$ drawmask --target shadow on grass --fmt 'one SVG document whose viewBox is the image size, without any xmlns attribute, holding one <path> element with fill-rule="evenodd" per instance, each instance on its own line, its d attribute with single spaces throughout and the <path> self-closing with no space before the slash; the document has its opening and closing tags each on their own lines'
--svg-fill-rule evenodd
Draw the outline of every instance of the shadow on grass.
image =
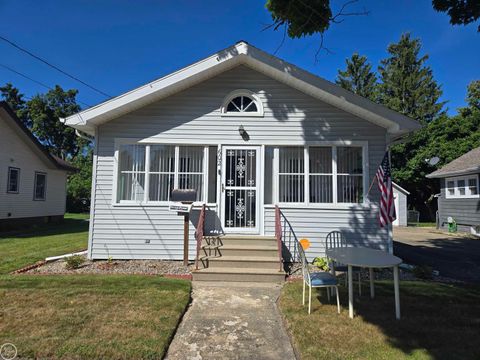
<svg viewBox="0 0 480 360">
<path fill-rule="evenodd" d="M 81 219 L 66 218 L 60 222 L 34 225 L 27 228 L 11 231 L 4 232 L 0 232 L 0 242 L 2 238 L 24 238 L 55 235 L 68 234 L 78 233 L 87 231 L 89 224 L 88 220 Z"/>
<path fill-rule="evenodd" d="M 355 319 L 348 319 L 347 291 L 342 285 L 339 289 L 343 313 L 337 315 L 334 297 L 329 304 L 324 290 L 317 290 L 312 301 L 312 314 L 308 315 L 307 307 L 301 305 L 302 287 L 301 282 L 290 283 L 284 288 L 280 302 L 280 306 L 295 340 L 296 344 L 304 359 L 427 359 L 480 359 L 480 306 L 480 287 L 462 287 L 436 283 L 418 282 L 401 282 L 401 294 L 402 320 L 395 320 L 393 284 L 391 281 L 378 281 L 375 288 L 376 298 L 370 300 L 368 288 L 364 287 L 364 295 L 360 297 L 356 290 L 354 299 Z"/>
</svg>

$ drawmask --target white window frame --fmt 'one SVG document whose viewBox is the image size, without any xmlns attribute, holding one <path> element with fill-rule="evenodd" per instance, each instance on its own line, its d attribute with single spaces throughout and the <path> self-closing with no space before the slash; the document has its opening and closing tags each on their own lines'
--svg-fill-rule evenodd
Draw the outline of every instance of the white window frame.
<svg viewBox="0 0 480 360">
<path fill-rule="evenodd" d="M 480 194 L 478 194 L 480 192 L 479 183 L 479 177 L 476 173 L 472 175 L 469 175 L 445 178 L 445 195 L 446 199 L 455 199 L 476 198 L 480 198 Z M 471 191 L 469 185 L 469 180 L 475 179 L 476 183 L 477 190 L 477 194 L 471 194 Z M 458 181 L 465 181 L 465 195 L 460 195 L 460 189 L 458 186 Z M 453 180 L 454 184 L 454 194 L 449 194 L 448 187 L 448 182 Z"/>
<path fill-rule="evenodd" d="M 7 181 L 7 185 L 6 192 L 9 194 L 19 194 L 20 186 L 20 174 L 21 172 L 20 168 L 8 166 Z M 11 174 L 12 170 L 17 172 L 17 179 L 16 186 L 17 186 L 15 191 L 11 191 L 10 189 L 11 179 Z"/>
<path fill-rule="evenodd" d="M 46 201 L 47 189 L 47 172 L 35 171 L 34 176 L 33 196 L 33 200 L 36 201 Z M 45 178 L 45 182 L 43 192 L 43 197 L 40 198 L 36 196 L 37 178 L 38 175 L 43 175 Z"/>
<path fill-rule="evenodd" d="M 264 117 L 264 110 L 262 102 L 258 96 L 253 92 L 249 90 L 245 89 L 241 89 L 233 91 L 224 98 L 220 111 L 222 116 L 235 117 Z M 257 108 L 257 112 L 228 112 L 227 109 L 229 103 L 235 98 L 241 96 L 242 96 L 251 98 L 255 104 Z"/>
<path fill-rule="evenodd" d="M 369 169 L 368 156 L 368 144 L 365 142 L 352 142 L 350 143 L 323 143 L 303 145 L 280 145 L 274 147 L 274 162 L 273 166 L 274 178 L 273 191 L 274 191 L 272 200 L 274 204 L 278 204 L 282 207 L 292 207 L 290 208 L 309 206 L 307 207 L 330 208 L 349 208 L 353 206 L 364 205 L 368 203 L 366 196 L 366 192 L 368 187 L 368 173 Z M 304 191 L 304 202 L 279 202 L 279 163 L 280 147 L 303 147 L 305 151 L 304 156 L 304 178 L 305 182 Z M 338 179 L 338 175 L 344 175 L 337 172 L 337 147 L 356 147 L 362 149 L 362 174 L 357 176 L 362 176 L 362 183 L 363 191 L 362 202 L 346 203 L 348 202 L 338 202 L 338 194 L 337 189 Z M 309 185 L 310 172 L 309 166 L 310 156 L 310 147 L 328 147 L 332 148 L 332 174 L 327 174 L 332 176 L 332 202 L 316 203 L 318 202 L 310 202 Z M 269 207 L 269 204 L 265 204 L 265 207 Z"/>
<path fill-rule="evenodd" d="M 174 179 L 174 187 L 178 189 L 179 167 L 179 149 L 183 146 L 189 146 L 203 148 L 204 153 L 203 160 L 203 179 L 202 200 L 194 202 L 194 205 L 199 205 L 205 203 L 208 198 L 208 166 L 209 146 L 200 144 L 185 144 L 163 143 L 147 143 L 126 139 L 115 139 L 115 145 L 114 164 L 112 198 L 112 206 L 168 206 L 171 201 L 149 201 L 149 194 L 150 172 L 150 147 L 157 145 L 173 146 L 175 150 Z M 119 157 L 121 145 L 136 145 L 145 146 L 145 186 L 143 199 L 139 201 L 133 200 L 119 200 L 118 189 Z M 156 174 L 159 172 L 154 172 L 152 173 Z M 181 173 L 184 174 L 191 174 L 189 173 Z"/>
</svg>

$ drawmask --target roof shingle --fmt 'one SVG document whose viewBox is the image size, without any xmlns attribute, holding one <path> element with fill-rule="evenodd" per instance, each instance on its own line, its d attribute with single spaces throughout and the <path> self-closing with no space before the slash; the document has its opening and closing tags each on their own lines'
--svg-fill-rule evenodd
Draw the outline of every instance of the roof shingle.
<svg viewBox="0 0 480 360">
<path fill-rule="evenodd" d="M 473 173 L 480 172 L 480 146 L 470 151 L 456 159 L 447 164 L 441 168 L 428 175 L 427 174 L 427 178 L 441 178 L 449 176 L 464 175 Z"/>
</svg>

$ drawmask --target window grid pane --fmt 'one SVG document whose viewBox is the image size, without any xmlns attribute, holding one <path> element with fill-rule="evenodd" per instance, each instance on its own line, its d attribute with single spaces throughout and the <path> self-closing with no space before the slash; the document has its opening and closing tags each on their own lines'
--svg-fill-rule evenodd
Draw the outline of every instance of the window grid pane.
<svg viewBox="0 0 480 360">
<path fill-rule="evenodd" d="M 284 147 L 279 149 L 279 201 L 282 202 L 290 203 L 305 202 L 305 197 L 304 152 L 304 147 Z"/>
<path fill-rule="evenodd" d="M 333 203 L 333 184 L 332 147 L 309 147 L 309 169 L 310 173 L 309 182 L 309 201 L 312 203 Z"/>
<path fill-rule="evenodd" d="M 477 179 L 475 178 L 470 178 L 468 181 L 470 193 L 470 195 L 478 195 Z"/>
<path fill-rule="evenodd" d="M 7 192 L 17 193 L 19 190 L 19 169 L 15 168 L 9 168 L 8 179 L 8 183 Z"/>
<path fill-rule="evenodd" d="M 362 147 L 337 147 L 337 203 L 359 203 L 363 201 L 363 168 Z"/>
</svg>

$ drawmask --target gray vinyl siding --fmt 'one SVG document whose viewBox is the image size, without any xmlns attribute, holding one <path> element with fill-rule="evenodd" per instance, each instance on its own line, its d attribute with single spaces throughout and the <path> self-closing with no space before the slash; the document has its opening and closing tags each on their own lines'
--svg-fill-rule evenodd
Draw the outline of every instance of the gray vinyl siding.
<svg viewBox="0 0 480 360">
<path fill-rule="evenodd" d="M 18 129 L 10 125 L 10 121 L 5 120 L 0 115 L 0 143 L 2 147 L 0 151 L 0 219 L 26 218 L 35 217 L 63 215 L 65 213 L 66 197 L 66 182 L 67 172 L 62 170 L 52 169 L 52 165 L 43 161 L 37 154 L 39 150 L 34 146 L 24 141 L 25 137 L 20 135 Z M 46 186 L 46 198 L 42 201 L 33 201 L 35 172 L 47 173 Z M 20 169 L 20 176 L 19 189 L 18 193 L 7 193 L 8 171 L 8 167 L 15 167 Z"/>
<path fill-rule="evenodd" d="M 384 154 L 386 134 L 385 129 L 328 105 L 244 66 L 240 66 L 179 93 L 108 122 L 97 129 L 96 197 L 93 201 L 91 254 L 92 258 L 147 258 L 180 259 L 183 253 L 183 219 L 165 207 L 153 206 L 123 206 L 113 205 L 113 186 L 115 139 L 124 138 L 194 144 L 223 144 L 253 145 L 274 144 L 280 145 L 297 144 L 311 144 L 317 141 L 368 141 L 369 160 L 369 184 Z M 306 236 L 314 243 L 312 255 L 322 255 L 322 239 L 328 231 L 340 228 L 352 234 L 359 241 L 372 241 L 379 244 L 387 242 L 387 231 L 379 231 L 376 208 L 372 206 L 363 211 L 298 209 L 286 212 L 290 216 L 295 217 L 300 236 Z M 247 89 L 256 93 L 263 102 L 265 117 L 226 117 L 220 115 L 220 107 L 226 95 L 236 89 Z M 271 219 L 272 209 L 265 211 L 265 234 L 273 233 Z M 239 125 L 243 125 L 251 138 L 247 143 L 242 140 L 238 132 Z M 218 222 L 212 209 L 207 228 L 218 227 Z M 190 259 L 194 256 L 193 224 L 190 233 Z M 377 189 L 374 185 L 371 198 L 376 204 Z M 195 224 L 198 213 L 193 213 L 191 222 Z M 363 232 L 355 232 L 356 225 L 364 228 Z"/>
<path fill-rule="evenodd" d="M 480 226 L 480 198 L 464 198 L 446 199 L 446 183 L 445 179 L 441 179 L 441 195 L 438 199 L 438 206 L 440 226 L 448 226 L 448 217 L 451 216 L 464 230 L 469 231 L 468 227 L 473 226 Z"/>
</svg>

